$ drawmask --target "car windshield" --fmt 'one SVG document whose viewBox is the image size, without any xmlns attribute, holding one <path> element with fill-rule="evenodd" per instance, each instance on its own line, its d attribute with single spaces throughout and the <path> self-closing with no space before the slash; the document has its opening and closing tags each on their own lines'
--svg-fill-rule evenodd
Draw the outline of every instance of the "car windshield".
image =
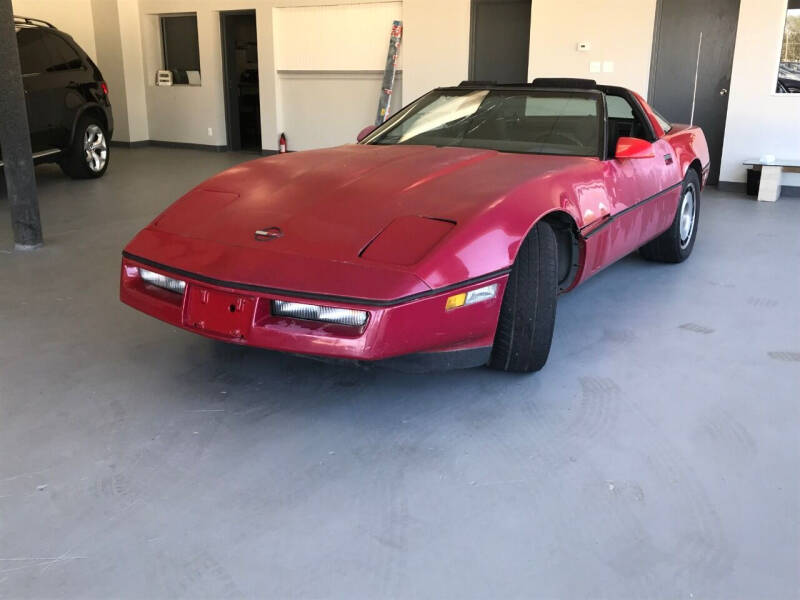
<svg viewBox="0 0 800 600">
<path fill-rule="evenodd" d="M 368 144 L 403 144 L 482 148 L 506 152 L 579 156 L 598 156 L 601 136 L 600 94 L 517 90 L 498 90 L 452 89 L 433 91 L 401 111 L 363 141 Z"/>
</svg>

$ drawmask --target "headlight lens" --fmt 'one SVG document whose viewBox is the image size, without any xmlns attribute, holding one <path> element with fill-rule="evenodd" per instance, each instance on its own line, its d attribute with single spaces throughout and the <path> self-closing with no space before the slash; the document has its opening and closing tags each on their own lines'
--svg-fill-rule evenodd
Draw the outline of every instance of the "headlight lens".
<svg viewBox="0 0 800 600">
<path fill-rule="evenodd" d="M 139 268 L 139 274 L 143 281 L 160 288 L 173 292 L 181 294 L 185 292 L 186 285 L 185 281 L 168 277 L 164 275 L 141 268 Z"/>
<path fill-rule="evenodd" d="M 359 327 L 363 326 L 367 322 L 368 312 L 349 309 L 275 300 L 272 302 L 273 314 L 279 316 L 285 316 L 300 319 L 319 321 Z"/>
</svg>

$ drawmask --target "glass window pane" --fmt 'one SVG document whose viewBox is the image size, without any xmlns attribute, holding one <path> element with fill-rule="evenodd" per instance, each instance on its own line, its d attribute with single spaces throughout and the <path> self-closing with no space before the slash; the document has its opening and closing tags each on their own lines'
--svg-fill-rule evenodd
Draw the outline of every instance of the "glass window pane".
<svg viewBox="0 0 800 600">
<path fill-rule="evenodd" d="M 44 73 L 50 62 L 49 56 L 41 38 L 41 34 L 39 30 L 34 28 L 22 28 L 17 33 L 17 38 L 22 74 L 29 74 Z"/>
<path fill-rule="evenodd" d="M 57 35 L 46 31 L 42 31 L 43 40 L 51 58 L 51 62 L 48 66 L 46 70 L 50 72 L 68 70 L 82 67 L 82 61 L 77 53 L 64 39 Z"/>
<path fill-rule="evenodd" d="M 628 119 L 633 119 L 634 117 L 632 108 L 627 100 L 619 96 L 607 95 L 607 115 L 609 118 Z"/>
<path fill-rule="evenodd" d="M 800 93 L 800 0 L 789 0 L 781 48 L 778 78 L 775 89 L 779 93 Z"/>
<path fill-rule="evenodd" d="M 457 90 L 433 91 L 397 115 L 371 137 L 367 143 L 386 144 L 408 144 L 482 148 L 508 152 L 554 154 L 580 156 L 599 156 L 600 121 L 598 104 L 602 96 L 591 94 L 542 92 L 518 90 Z"/>
<path fill-rule="evenodd" d="M 200 67 L 197 22 L 197 15 L 182 15 L 180 16 L 165 16 L 161 18 L 162 26 L 164 61 L 165 69 L 176 71 L 199 71 Z"/>
</svg>

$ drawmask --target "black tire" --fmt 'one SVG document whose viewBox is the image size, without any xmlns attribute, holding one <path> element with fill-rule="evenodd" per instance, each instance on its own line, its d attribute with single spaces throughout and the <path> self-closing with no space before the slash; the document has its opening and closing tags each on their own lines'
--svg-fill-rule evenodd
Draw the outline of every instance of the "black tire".
<svg viewBox="0 0 800 600">
<path fill-rule="evenodd" d="M 70 177 L 78 179 L 100 178 L 107 170 L 110 159 L 110 149 L 107 131 L 101 122 L 96 118 L 90 115 L 85 115 L 80 117 L 76 125 L 75 134 L 71 145 L 67 148 L 59 161 L 59 165 L 64 173 Z M 91 151 L 87 149 L 87 136 L 92 136 L 92 139 L 101 141 L 103 145 Z M 97 137 L 97 131 L 101 134 L 102 138 Z M 93 158 L 89 158 L 89 154 L 93 154 Z M 100 160 L 101 153 L 104 158 Z"/>
<path fill-rule="evenodd" d="M 680 263 L 687 259 L 691 253 L 696 239 L 699 222 L 700 204 L 700 192 L 701 188 L 699 177 L 694 169 L 689 169 L 683 181 L 680 198 L 673 222 L 668 230 L 639 249 L 640 254 L 647 260 L 670 263 Z M 690 231 L 687 238 L 682 237 L 681 222 L 687 196 L 690 191 L 693 195 L 693 216 Z"/>
<path fill-rule="evenodd" d="M 558 269 L 557 244 L 554 232 L 547 223 L 538 222 L 522 243 L 511 271 L 502 302 L 499 319 L 489 366 L 499 370 L 524 373 L 538 371 L 545 365 L 549 354 L 554 328 L 558 287 Z"/>
</svg>

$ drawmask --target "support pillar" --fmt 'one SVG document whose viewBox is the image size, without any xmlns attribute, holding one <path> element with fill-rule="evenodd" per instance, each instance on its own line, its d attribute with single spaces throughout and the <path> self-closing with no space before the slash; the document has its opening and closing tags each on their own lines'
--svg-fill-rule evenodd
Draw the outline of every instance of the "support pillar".
<svg viewBox="0 0 800 600">
<path fill-rule="evenodd" d="M 0 0 L 0 144 L 16 250 L 24 250 L 38 248 L 43 244 L 43 240 L 26 107 L 25 95 L 22 81 L 11 0 Z"/>
</svg>

